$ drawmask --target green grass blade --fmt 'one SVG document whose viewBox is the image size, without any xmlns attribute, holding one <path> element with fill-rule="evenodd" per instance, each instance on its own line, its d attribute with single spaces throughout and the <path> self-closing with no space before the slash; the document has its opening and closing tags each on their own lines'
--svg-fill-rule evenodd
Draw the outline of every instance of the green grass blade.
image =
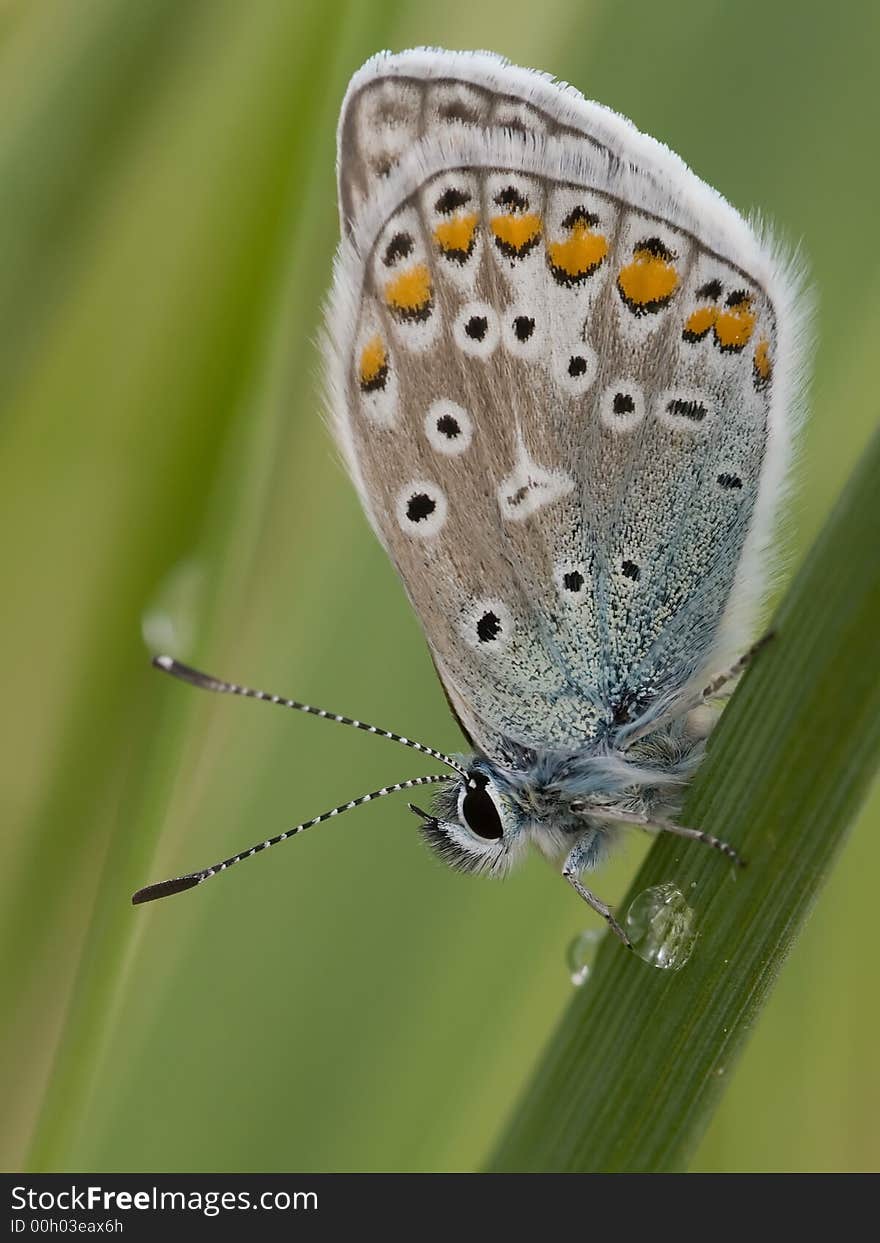
<svg viewBox="0 0 880 1243">
<path fill-rule="evenodd" d="M 626 903 L 647 887 L 672 879 L 696 909 L 701 934 L 694 957 L 684 970 L 671 974 L 652 969 L 607 937 L 588 985 L 574 997 L 549 1044 L 491 1162 L 494 1170 L 659 1171 L 685 1168 L 708 1123 L 757 1016 L 870 787 L 880 750 L 880 508 L 875 491 L 880 465 L 880 438 L 877 434 L 787 596 L 773 625 L 777 636 L 749 674 L 726 713 L 681 818 L 736 844 L 750 864 L 737 878 L 710 850 L 671 839 L 658 840 L 632 885 Z"/>
<path fill-rule="evenodd" d="M 16 386 L 42 343 L 41 335 L 65 297 L 69 282 L 79 275 L 79 263 L 87 261 L 87 240 L 101 227 L 103 210 L 113 179 L 148 118 L 156 100 L 199 36 L 209 15 L 204 0 L 147 0 L 125 7 L 116 0 L 66 1 L 28 14 L 26 36 L 18 39 L 14 66 L 5 59 L 0 69 L 0 323 L 0 369 L 5 377 L 0 409 L 5 414 Z"/>
<path fill-rule="evenodd" d="M 63 560 L 77 577 L 76 606 L 59 603 L 68 586 L 55 568 L 55 609 L 73 626 L 74 606 L 89 611 L 78 653 L 62 751 L 22 823 L 8 867 L 0 927 L 0 961 L 13 1023 L 5 1026 L 0 1043 L 6 1064 L 27 1066 L 10 1087 L 16 1123 L 3 1157 L 9 1167 L 58 1165 L 87 1112 L 83 1103 L 99 1069 L 95 1052 L 118 997 L 122 965 L 142 924 L 133 919 L 124 867 L 146 872 L 160 831 L 163 780 L 142 789 L 153 816 L 142 832 L 130 794 L 141 788 L 151 748 L 165 749 L 164 772 L 173 772 L 176 723 L 158 717 L 169 697 L 150 687 L 142 709 L 134 706 L 151 674 L 140 621 L 170 567 L 180 564 L 213 565 L 204 600 L 193 602 L 191 626 L 200 632 L 222 569 L 235 561 L 239 580 L 248 555 L 235 531 L 258 520 L 237 505 L 245 453 L 258 459 L 275 424 L 289 417 L 289 407 L 263 393 L 287 270 L 295 266 L 300 297 L 308 275 L 288 254 L 308 196 L 294 180 L 310 167 L 301 136 L 312 79 L 336 54 L 338 39 L 318 22 L 301 22 L 298 10 L 251 12 L 214 10 L 202 55 L 190 57 L 185 78 L 156 99 L 154 116 L 131 160 L 137 193 L 125 186 L 104 222 L 104 242 L 92 281 L 83 283 L 60 327 L 77 344 L 55 351 L 47 341 L 42 366 L 15 408 L 15 455 L 4 476 L 6 503 L 16 486 L 33 491 L 47 448 L 69 422 L 78 430 L 107 425 L 106 440 L 112 439 L 120 410 L 125 411 L 126 445 L 111 489 L 79 489 L 76 523 L 68 522 L 72 550 Z M 287 354 L 308 350 L 309 325 L 288 328 Z M 326 275 L 317 263 L 305 305 L 317 308 Z M 63 938 L 45 913 L 67 903 L 71 916 Z M 207 224 L 218 201 L 223 204 L 220 240 Z M 14 577 L 25 599 L 33 589 L 21 569 Z M 86 524 L 95 531 L 89 558 L 82 551 Z M 73 983 L 69 991 L 53 987 L 57 972 Z M 31 608 L 31 634 L 42 616 L 51 610 Z M 187 503 L 172 504 L 182 479 Z M 186 193 L 171 194 L 184 172 Z M 55 670 L 44 675 L 46 685 L 57 685 Z M 127 280 L 139 291 L 133 308 Z M 310 217 L 303 234 L 316 234 Z"/>
</svg>

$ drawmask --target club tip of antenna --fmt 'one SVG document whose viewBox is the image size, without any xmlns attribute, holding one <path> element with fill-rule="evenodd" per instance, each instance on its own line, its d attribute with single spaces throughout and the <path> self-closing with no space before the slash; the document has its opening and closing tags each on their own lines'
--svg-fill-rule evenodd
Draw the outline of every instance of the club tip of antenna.
<svg viewBox="0 0 880 1243">
<path fill-rule="evenodd" d="M 133 905 L 138 905 L 185 891 L 198 885 L 204 877 L 201 873 L 195 873 L 149 885 L 140 889 L 133 895 L 131 900 Z"/>
<path fill-rule="evenodd" d="M 205 690 L 222 691 L 231 689 L 228 684 L 174 658 L 166 654 L 161 654 L 152 657 L 152 665 L 157 668 L 180 680 Z"/>
</svg>

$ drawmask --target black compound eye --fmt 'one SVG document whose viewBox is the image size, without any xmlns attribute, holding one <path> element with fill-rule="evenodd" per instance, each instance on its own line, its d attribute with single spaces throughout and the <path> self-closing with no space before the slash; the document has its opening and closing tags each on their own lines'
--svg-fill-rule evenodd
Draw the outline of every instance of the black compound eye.
<svg viewBox="0 0 880 1243">
<path fill-rule="evenodd" d="M 461 809 L 461 813 L 468 828 L 479 837 L 489 840 L 503 838 L 503 829 L 501 819 L 497 808 L 487 789 L 488 780 L 486 776 L 478 772 L 473 772 L 469 774 Z"/>
</svg>

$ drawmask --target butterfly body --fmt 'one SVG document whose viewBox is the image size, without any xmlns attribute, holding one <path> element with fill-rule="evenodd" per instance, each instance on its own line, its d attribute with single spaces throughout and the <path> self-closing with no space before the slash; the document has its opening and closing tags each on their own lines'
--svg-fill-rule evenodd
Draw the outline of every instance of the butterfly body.
<svg viewBox="0 0 880 1243">
<path fill-rule="evenodd" d="M 554 862 L 567 855 L 577 842 L 590 840 L 594 866 L 609 852 L 621 830 L 618 819 L 652 821 L 672 815 L 678 808 L 682 792 L 704 754 L 705 736 L 701 723 L 685 719 L 668 724 L 635 745 L 628 753 L 598 743 L 575 751 L 525 750 L 509 739 L 505 747 L 506 763 L 502 764 L 480 752 L 455 757 L 469 774 L 484 774 L 502 812 L 503 839 L 482 839 L 477 850 L 468 834 L 455 831 L 465 781 L 454 782 L 435 796 L 436 824 L 431 824 L 426 837 L 454 867 L 464 870 L 502 874 L 517 862 L 530 842 Z M 452 846 L 443 849 L 443 837 L 451 838 Z"/>
</svg>

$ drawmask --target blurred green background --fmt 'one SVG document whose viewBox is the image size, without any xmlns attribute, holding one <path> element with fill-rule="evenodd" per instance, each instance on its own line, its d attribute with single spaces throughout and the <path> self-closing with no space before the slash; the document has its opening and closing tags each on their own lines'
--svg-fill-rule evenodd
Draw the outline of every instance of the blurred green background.
<svg viewBox="0 0 880 1243">
<path fill-rule="evenodd" d="M 140 884 L 203 865 L 369 789 L 429 769 L 382 741 L 256 705 L 202 696 L 149 670 L 144 638 L 223 675 L 324 704 L 452 750 L 460 745 L 414 618 L 338 464 L 323 421 L 315 339 L 335 241 L 334 125 L 347 78 L 372 51 L 422 44 L 490 48 L 569 80 L 667 142 L 742 209 L 758 205 L 808 255 L 819 300 L 813 412 L 797 473 L 802 485 L 792 525 L 796 557 L 808 546 L 877 420 L 875 369 L 880 322 L 876 73 L 880 10 L 874 3 L 546 0 L 539 4 L 331 0 L 0 0 L 0 472 L 4 739 L 0 751 L 4 841 L 0 880 L 2 1168 L 74 1170 L 465 1170 L 479 1168 L 569 994 L 563 951 L 585 913 L 553 871 L 536 859 L 503 886 L 446 872 L 423 851 L 403 799 L 367 807 L 182 898 L 134 910 L 128 897 Z M 880 803 L 873 799 L 788 966 L 701 1149 L 697 1169 L 872 1170 L 880 1165 L 876 881 L 880 866 Z M 635 835 L 627 853 L 600 878 L 603 897 L 618 898 L 645 848 Z"/>
</svg>

